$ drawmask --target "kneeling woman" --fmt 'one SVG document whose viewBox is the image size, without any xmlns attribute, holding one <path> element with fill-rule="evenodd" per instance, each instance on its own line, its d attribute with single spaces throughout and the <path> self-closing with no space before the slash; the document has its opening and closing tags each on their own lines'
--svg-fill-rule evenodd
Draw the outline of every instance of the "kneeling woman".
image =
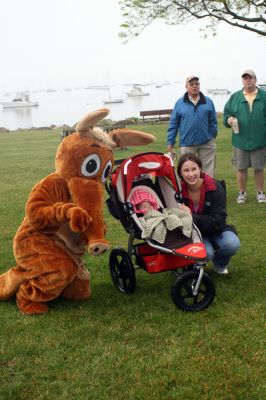
<svg viewBox="0 0 266 400">
<path fill-rule="evenodd" d="M 218 274 L 228 274 L 228 266 L 230 259 L 240 249 L 240 241 L 233 227 L 226 223 L 227 214 L 226 209 L 226 193 L 224 188 L 221 183 L 202 172 L 202 165 L 201 161 L 197 155 L 193 153 L 188 153 L 180 156 L 178 163 L 177 170 L 178 174 L 181 179 L 182 191 L 182 195 L 184 202 L 183 208 L 191 211 L 194 222 L 199 229 L 202 235 L 203 241 L 206 247 L 208 259 L 212 261 Z"/>
</svg>

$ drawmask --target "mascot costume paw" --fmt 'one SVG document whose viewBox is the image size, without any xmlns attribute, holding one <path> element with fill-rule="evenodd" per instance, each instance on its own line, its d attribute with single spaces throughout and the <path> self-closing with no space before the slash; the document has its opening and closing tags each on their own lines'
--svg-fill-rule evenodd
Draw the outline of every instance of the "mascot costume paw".
<svg viewBox="0 0 266 400">
<path fill-rule="evenodd" d="M 155 137 L 147 133 L 126 129 L 113 130 L 108 134 L 95 125 L 110 112 L 106 109 L 101 109 L 90 113 L 77 124 L 75 133 L 65 138 L 60 144 L 56 154 L 55 163 L 55 171 L 36 184 L 32 190 L 25 207 L 25 217 L 14 238 L 13 247 L 16 265 L 5 273 L 0 276 L 0 300 L 5 300 L 15 295 L 18 307 L 22 313 L 30 315 L 48 312 L 48 302 L 60 296 L 68 299 L 81 300 L 90 298 L 91 294 L 89 273 L 83 264 L 82 258 L 86 250 L 93 255 L 100 255 L 109 249 L 109 243 L 105 240 L 106 226 L 103 220 L 104 185 L 113 167 L 113 147 L 120 147 L 144 145 L 154 141 Z"/>
</svg>

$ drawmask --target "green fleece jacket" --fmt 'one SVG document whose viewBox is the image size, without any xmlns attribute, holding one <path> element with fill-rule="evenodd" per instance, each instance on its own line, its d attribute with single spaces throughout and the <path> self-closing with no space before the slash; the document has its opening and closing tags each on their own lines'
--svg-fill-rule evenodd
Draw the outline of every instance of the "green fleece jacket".
<svg viewBox="0 0 266 400">
<path fill-rule="evenodd" d="M 230 116 L 232 116 L 238 119 L 239 129 L 239 134 L 232 134 L 232 145 L 243 150 L 252 150 L 266 146 L 266 91 L 259 89 L 252 107 L 252 111 L 250 111 L 249 105 L 244 96 L 242 90 L 233 93 L 224 108 L 224 124 L 227 128 L 231 128 L 227 121 Z"/>
</svg>

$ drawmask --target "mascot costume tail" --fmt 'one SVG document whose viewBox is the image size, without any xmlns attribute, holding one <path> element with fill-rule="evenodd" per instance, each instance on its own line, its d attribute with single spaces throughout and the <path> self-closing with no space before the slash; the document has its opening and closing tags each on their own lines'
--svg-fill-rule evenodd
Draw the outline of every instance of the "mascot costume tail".
<svg viewBox="0 0 266 400">
<path fill-rule="evenodd" d="M 24 314 L 30 315 L 46 313 L 48 309 L 48 302 L 60 296 L 74 300 L 82 300 L 90 298 L 91 294 L 89 272 L 84 266 L 82 259 L 87 249 L 91 255 L 100 255 L 109 249 L 109 243 L 105 240 L 106 226 L 103 220 L 104 185 L 113 167 L 113 149 L 117 147 L 136 146 L 152 143 L 156 139 L 152 135 L 142 132 L 126 129 L 113 130 L 108 134 L 94 125 L 109 114 L 109 109 L 101 109 L 90 113 L 76 125 L 76 132 L 65 138 L 60 144 L 56 154 L 55 163 L 55 171 L 43 179 L 33 187 L 25 207 L 25 217 L 16 234 L 13 241 L 13 248 L 16 265 L 5 273 L 0 276 L 0 300 L 6 300 L 15 295 L 19 310 Z"/>
</svg>

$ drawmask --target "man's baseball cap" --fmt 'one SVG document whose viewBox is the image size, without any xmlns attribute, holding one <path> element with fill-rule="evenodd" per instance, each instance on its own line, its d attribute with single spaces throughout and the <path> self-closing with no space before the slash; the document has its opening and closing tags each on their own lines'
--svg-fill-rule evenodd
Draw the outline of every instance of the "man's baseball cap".
<svg viewBox="0 0 266 400">
<path fill-rule="evenodd" d="M 256 78 L 256 75 L 254 71 L 250 69 L 248 69 L 244 71 L 241 76 L 242 78 L 244 75 L 248 75 L 252 77 Z"/>
<path fill-rule="evenodd" d="M 196 75 L 192 75 L 188 77 L 187 77 L 185 82 L 186 84 L 193 80 L 195 80 L 199 81 L 199 77 L 195 76 Z"/>
</svg>

